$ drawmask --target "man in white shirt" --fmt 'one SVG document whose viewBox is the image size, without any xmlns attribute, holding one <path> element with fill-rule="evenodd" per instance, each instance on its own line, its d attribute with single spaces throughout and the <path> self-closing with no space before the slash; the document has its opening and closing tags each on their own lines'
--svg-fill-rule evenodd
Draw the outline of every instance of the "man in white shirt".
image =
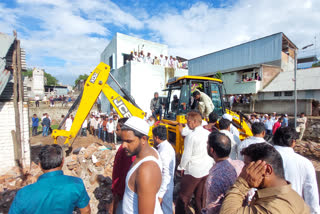
<svg viewBox="0 0 320 214">
<path fill-rule="evenodd" d="M 70 116 L 68 116 L 65 123 L 66 131 L 70 131 L 72 126 L 72 122 L 73 122 Z"/>
<path fill-rule="evenodd" d="M 268 116 L 268 117 L 264 124 L 265 126 L 267 136 L 268 135 L 272 136 L 272 130 L 274 123 L 274 122 L 271 117 L 272 116 Z"/>
<path fill-rule="evenodd" d="M 160 64 L 161 66 L 165 66 L 166 64 L 166 59 L 162 56 L 164 55 L 160 54 L 160 58 L 159 61 L 160 59 Z"/>
<path fill-rule="evenodd" d="M 297 119 L 297 122 L 298 126 L 296 127 L 296 131 L 299 132 L 299 140 L 301 141 L 303 137 L 304 132 L 305 132 L 307 120 L 307 117 L 305 117 L 304 113 L 301 113 L 300 118 Z"/>
<path fill-rule="evenodd" d="M 138 56 L 136 50 L 133 55 L 133 59 L 131 60 L 135 61 L 138 61 Z"/>
<path fill-rule="evenodd" d="M 242 149 L 246 148 L 252 144 L 261 143 L 266 143 L 265 139 L 264 138 L 266 133 L 264 124 L 260 122 L 256 122 L 252 124 L 252 130 L 253 136 L 247 138 L 239 144 L 238 149 L 238 159 L 243 161 L 244 159 L 243 155 L 241 155 L 241 153 Z"/>
<path fill-rule="evenodd" d="M 232 109 L 232 108 L 234 101 L 234 97 L 232 94 L 229 98 L 229 103 L 231 111 Z"/>
<path fill-rule="evenodd" d="M 86 118 L 83 123 L 82 125 L 81 132 L 81 136 L 87 136 L 87 126 L 88 122 L 87 124 L 87 118 Z"/>
<path fill-rule="evenodd" d="M 174 181 L 175 163 L 175 152 L 173 148 L 170 143 L 166 140 L 167 138 L 167 130 L 165 126 L 157 126 L 152 130 L 153 133 L 153 137 L 155 145 L 159 153 L 162 164 L 162 181 L 160 189 L 158 195 L 159 199 L 162 209 L 163 213 L 173 213 L 173 206 L 172 208 L 173 200 Z"/>
<path fill-rule="evenodd" d="M 181 180 L 181 187 L 176 205 L 175 213 L 189 213 L 190 211 L 188 206 L 192 196 L 194 193 L 196 204 L 195 209 L 196 213 L 201 213 L 201 208 L 203 208 L 205 198 L 204 197 L 204 185 L 209 171 L 213 164 L 213 159 L 208 155 L 207 150 L 207 146 L 208 136 L 210 132 L 202 127 L 202 118 L 200 114 L 196 112 L 189 112 L 187 115 L 187 125 L 193 131 L 187 136 L 188 138 L 184 143 L 184 150 L 179 167 L 183 170 L 184 174 Z"/>
<path fill-rule="evenodd" d="M 170 64 L 169 66 L 170 63 L 170 59 L 169 61 L 168 56 L 165 56 L 165 67 L 170 67 Z"/>
<path fill-rule="evenodd" d="M 114 130 L 113 118 L 110 117 L 108 123 L 107 123 L 108 139 L 108 143 L 113 143 L 114 141 L 114 132 L 115 128 Z"/>
<path fill-rule="evenodd" d="M 98 130 L 99 132 L 98 127 L 98 116 L 95 116 L 93 119 L 93 124 L 94 132 L 94 136 L 98 136 Z"/>
<path fill-rule="evenodd" d="M 221 117 L 228 120 L 231 122 L 230 127 L 230 132 L 234 135 L 239 138 L 240 133 L 239 132 L 237 128 L 232 124 L 232 120 L 233 120 L 231 115 L 229 114 L 225 114 Z"/>
<path fill-rule="evenodd" d="M 145 63 L 150 64 L 152 64 L 153 63 L 153 59 L 151 57 L 151 53 L 147 53 L 147 55 L 145 59 Z"/>
<path fill-rule="evenodd" d="M 231 143 L 231 151 L 229 157 L 233 160 L 239 159 L 238 158 L 238 147 L 241 143 L 240 139 L 236 136 L 231 133 L 230 131 L 231 123 L 229 120 L 222 118 L 219 122 L 219 126 L 220 132 L 226 135 L 230 139 Z"/>
<path fill-rule="evenodd" d="M 288 127 L 282 127 L 277 129 L 273 138 L 274 145 L 275 149 L 279 152 L 282 158 L 283 162 L 285 177 L 291 184 L 292 188 L 303 198 L 306 203 L 310 208 L 312 214 L 320 214 L 318 188 L 315 171 L 313 164 L 306 158 L 294 152 L 293 148 L 294 148 L 298 135 L 294 128 Z"/>
<path fill-rule="evenodd" d="M 173 57 L 172 64 L 174 69 L 177 69 L 178 67 L 178 60 L 175 59 L 177 58 Z"/>
<path fill-rule="evenodd" d="M 37 94 L 35 97 L 35 101 L 36 107 L 39 107 L 40 99 L 40 98 Z"/>
</svg>

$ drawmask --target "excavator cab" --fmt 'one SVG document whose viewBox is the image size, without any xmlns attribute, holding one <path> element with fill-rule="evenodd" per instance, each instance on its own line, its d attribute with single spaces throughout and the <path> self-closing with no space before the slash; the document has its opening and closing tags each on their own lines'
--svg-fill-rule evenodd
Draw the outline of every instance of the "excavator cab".
<svg viewBox="0 0 320 214">
<path fill-rule="evenodd" d="M 213 103 L 215 107 L 214 112 L 221 116 L 226 112 L 223 100 L 222 80 L 218 79 L 204 77 L 190 76 L 182 76 L 184 77 L 170 79 L 167 84 L 167 97 L 165 104 L 164 119 L 171 120 L 176 120 L 178 115 L 184 115 L 189 112 L 197 108 L 196 104 L 192 95 L 195 90 L 197 89 L 207 94 L 211 98 Z"/>
<path fill-rule="evenodd" d="M 197 102 L 194 102 L 194 99 L 192 95 L 195 90 L 199 90 L 207 94 L 211 99 L 214 105 L 214 112 L 221 116 L 226 113 L 230 114 L 233 118 L 232 122 L 238 129 L 240 133 L 240 139 L 244 139 L 249 136 L 253 136 L 244 114 L 238 114 L 227 109 L 223 101 L 223 84 L 222 80 L 213 78 L 194 76 L 183 76 L 183 77 L 168 79 L 167 88 L 163 90 L 168 92 L 164 110 L 164 116 L 160 124 L 166 126 L 167 128 L 168 141 L 171 143 L 175 150 L 178 158 L 183 154 L 183 144 L 184 140 L 179 130 L 179 124 L 186 124 L 186 114 L 191 111 L 197 109 Z"/>
</svg>

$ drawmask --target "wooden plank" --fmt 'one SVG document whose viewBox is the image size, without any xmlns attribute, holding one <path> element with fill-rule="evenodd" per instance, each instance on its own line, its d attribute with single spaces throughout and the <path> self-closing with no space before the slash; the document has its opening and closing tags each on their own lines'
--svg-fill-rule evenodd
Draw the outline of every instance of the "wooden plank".
<svg viewBox="0 0 320 214">
<path fill-rule="evenodd" d="M 18 78 L 17 63 L 16 65 L 17 59 L 17 49 L 16 51 L 17 43 L 15 38 L 14 45 L 14 49 L 12 57 L 13 65 L 14 86 L 13 90 L 14 92 L 14 100 L 13 98 L 14 103 L 15 121 L 15 128 L 16 128 L 15 132 L 19 134 L 15 134 L 16 138 L 15 144 L 14 147 L 14 153 L 16 154 L 15 159 L 16 160 L 15 162 L 17 165 L 17 162 L 21 162 L 22 155 L 21 142 L 21 137 L 20 132 L 21 134 L 20 123 L 20 116 L 18 102 Z"/>
<path fill-rule="evenodd" d="M 318 187 L 319 196 L 320 194 L 320 171 L 316 171 L 316 175 Z M 320 204 L 320 200 L 319 198 L 319 202 Z"/>
</svg>

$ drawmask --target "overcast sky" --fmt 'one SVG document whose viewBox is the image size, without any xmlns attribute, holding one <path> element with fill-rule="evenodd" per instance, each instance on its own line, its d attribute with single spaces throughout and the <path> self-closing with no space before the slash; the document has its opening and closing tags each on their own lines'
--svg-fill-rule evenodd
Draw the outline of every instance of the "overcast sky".
<svg viewBox="0 0 320 214">
<path fill-rule="evenodd" d="M 177 1 L 169 0 L 163 1 L 141 0 L 120 0 L 114 1 L 102 0 L 0 0 L 0 32 L 12 35 L 12 31 L 16 29 L 22 42 L 22 47 L 26 49 L 28 67 L 36 67 L 43 68 L 49 73 L 57 77 L 63 84 L 72 84 L 79 74 L 90 73 L 99 62 L 100 55 L 114 35 L 118 32 L 169 45 L 169 55 L 178 55 L 188 59 L 223 49 L 255 39 L 276 33 L 283 32 L 300 48 L 306 45 L 315 43 L 315 35 L 318 43 L 301 53 L 305 55 L 320 54 L 320 0 L 239 0 Z"/>
</svg>

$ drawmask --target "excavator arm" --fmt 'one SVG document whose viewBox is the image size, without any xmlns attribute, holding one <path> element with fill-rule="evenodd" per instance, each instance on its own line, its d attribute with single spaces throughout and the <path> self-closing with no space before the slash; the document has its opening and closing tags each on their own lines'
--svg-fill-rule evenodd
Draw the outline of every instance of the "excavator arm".
<svg viewBox="0 0 320 214">
<path fill-rule="evenodd" d="M 77 134 L 92 108 L 100 93 L 103 92 L 109 101 L 120 117 L 128 117 L 135 116 L 141 118 L 143 118 L 145 114 L 135 103 L 134 101 L 122 87 L 116 82 L 120 89 L 125 95 L 128 100 L 127 100 L 116 92 L 113 88 L 108 85 L 107 82 L 109 76 L 115 81 L 116 81 L 110 73 L 110 67 L 106 64 L 101 62 L 93 71 L 89 76 L 85 83 L 80 104 L 71 127 L 70 131 L 62 130 L 53 130 L 52 135 L 56 144 L 58 136 L 66 137 L 65 144 L 70 144 L 70 140 L 76 137 Z"/>
</svg>

